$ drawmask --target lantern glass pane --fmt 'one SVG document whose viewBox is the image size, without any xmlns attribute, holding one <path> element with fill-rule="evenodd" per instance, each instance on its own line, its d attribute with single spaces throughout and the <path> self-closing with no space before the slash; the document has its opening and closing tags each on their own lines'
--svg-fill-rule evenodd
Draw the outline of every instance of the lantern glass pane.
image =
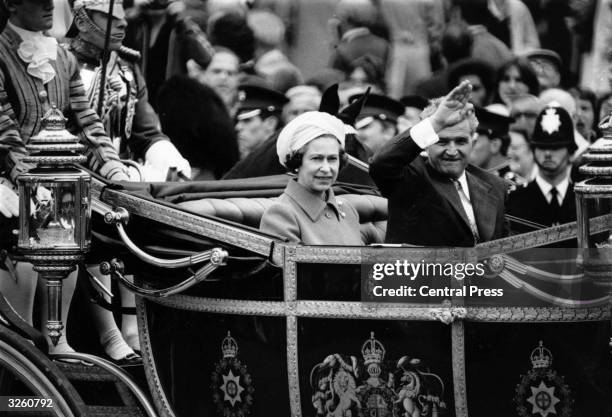
<svg viewBox="0 0 612 417">
<path fill-rule="evenodd" d="M 587 247 L 600 249 L 605 248 L 612 250 L 612 197 L 596 197 L 587 200 L 588 217 L 591 219 L 599 217 L 603 219 L 602 226 L 597 233 L 589 230 L 589 239 Z"/>
<path fill-rule="evenodd" d="M 46 183 L 28 184 L 31 201 L 29 229 L 29 242 L 31 247 L 37 247 L 46 248 L 58 246 L 73 246 L 78 242 L 76 238 L 76 214 L 75 183 L 60 182 L 58 183 Z"/>
</svg>

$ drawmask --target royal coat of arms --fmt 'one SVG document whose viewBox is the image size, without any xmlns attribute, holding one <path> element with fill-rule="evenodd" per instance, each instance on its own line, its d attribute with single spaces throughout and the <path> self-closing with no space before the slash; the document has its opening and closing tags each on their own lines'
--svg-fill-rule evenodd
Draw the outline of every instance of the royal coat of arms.
<svg viewBox="0 0 612 417">
<path fill-rule="evenodd" d="M 312 369 L 310 376 L 311 387 L 313 391 L 312 402 L 316 417 L 438 417 L 446 408 L 444 401 L 444 385 L 440 377 L 428 370 L 420 359 L 404 356 L 396 361 L 385 360 L 386 351 L 382 343 L 375 338 L 373 331 L 369 339 L 364 342 L 361 351 L 362 360 L 352 356 L 337 354 L 330 355 Z"/>
<path fill-rule="evenodd" d="M 213 394 L 213 401 L 216 406 L 217 414 L 224 417 L 243 417 L 249 414 L 254 399 L 253 394 L 255 391 L 251 375 L 247 372 L 247 367 L 237 358 L 238 350 L 238 344 L 228 331 L 227 335 L 223 340 L 221 344 L 222 358 L 215 366 L 211 380 L 211 387 Z"/>
<path fill-rule="evenodd" d="M 558 375 L 552 368 L 553 356 L 549 349 L 545 348 L 541 340 L 538 346 L 532 352 L 530 358 L 533 368 L 525 375 L 521 376 L 521 382 L 517 386 L 515 399 L 518 415 L 522 417 L 571 417 L 573 402 L 569 386 L 565 384 L 563 377 Z"/>
</svg>

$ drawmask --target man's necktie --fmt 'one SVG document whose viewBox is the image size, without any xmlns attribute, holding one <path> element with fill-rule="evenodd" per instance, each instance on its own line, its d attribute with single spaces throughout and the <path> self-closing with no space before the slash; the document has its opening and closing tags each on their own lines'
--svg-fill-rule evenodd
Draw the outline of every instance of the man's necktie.
<svg viewBox="0 0 612 417">
<path fill-rule="evenodd" d="M 556 224 L 559 222 L 560 206 L 558 200 L 558 191 L 554 186 L 550 191 L 551 196 L 551 200 L 549 204 L 549 209 L 551 224 Z"/>
<path fill-rule="evenodd" d="M 475 215 L 471 203 L 460 182 L 455 179 L 454 183 L 459 195 L 468 219 L 470 228 L 474 237 L 476 243 L 480 241 L 479 233 L 476 224 Z"/>
</svg>

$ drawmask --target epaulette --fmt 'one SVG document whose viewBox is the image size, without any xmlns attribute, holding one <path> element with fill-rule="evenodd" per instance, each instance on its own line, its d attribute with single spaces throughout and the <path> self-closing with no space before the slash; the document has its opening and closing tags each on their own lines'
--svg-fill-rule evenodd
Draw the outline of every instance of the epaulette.
<svg viewBox="0 0 612 417">
<path fill-rule="evenodd" d="M 122 58 L 128 61 L 132 62 L 136 62 L 140 60 L 141 59 L 141 55 L 139 51 L 123 46 L 122 45 L 118 51 L 118 55 Z"/>
</svg>

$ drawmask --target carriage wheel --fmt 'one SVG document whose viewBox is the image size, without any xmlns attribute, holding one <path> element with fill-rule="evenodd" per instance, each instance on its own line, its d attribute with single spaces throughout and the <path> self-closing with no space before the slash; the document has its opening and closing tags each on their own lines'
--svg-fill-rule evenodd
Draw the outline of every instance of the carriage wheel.
<svg viewBox="0 0 612 417">
<path fill-rule="evenodd" d="M 30 343 L 12 331 L 0 324 L 0 391 L 5 396 L 37 397 L 46 400 L 51 399 L 54 407 L 41 409 L 39 413 L 27 415 L 78 416 L 84 413 L 86 408 L 81 398 L 68 380 L 50 360 Z"/>
</svg>

